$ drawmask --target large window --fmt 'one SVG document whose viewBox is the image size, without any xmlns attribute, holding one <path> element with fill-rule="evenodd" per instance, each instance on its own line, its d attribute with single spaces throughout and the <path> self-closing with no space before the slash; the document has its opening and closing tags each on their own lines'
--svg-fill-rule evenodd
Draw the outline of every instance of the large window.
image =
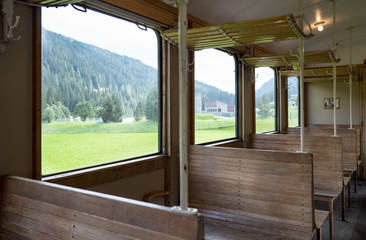
<svg viewBox="0 0 366 240">
<path fill-rule="evenodd" d="M 295 127 L 299 126 L 299 82 L 298 78 L 294 77 L 290 77 L 289 79 L 288 77 L 288 127 Z"/>
<path fill-rule="evenodd" d="M 129 22 L 90 10 L 85 13 L 75 10 L 71 7 L 42 9 L 42 153 L 42 175 L 46 175 L 79 169 L 159 153 L 161 149 L 160 132 L 161 127 L 159 46 L 157 34 L 151 29 L 142 27 Z"/>
<path fill-rule="evenodd" d="M 236 97 L 236 79 L 235 58 L 226 53 L 215 49 L 197 51 L 195 54 L 195 144 L 199 143 L 210 142 L 237 137 L 236 124 L 236 114 L 237 110 Z"/>
<path fill-rule="evenodd" d="M 255 69 L 255 101 L 256 123 L 256 133 L 260 133 L 272 131 L 276 130 L 276 90 L 275 71 L 268 67 L 261 67 Z"/>
</svg>

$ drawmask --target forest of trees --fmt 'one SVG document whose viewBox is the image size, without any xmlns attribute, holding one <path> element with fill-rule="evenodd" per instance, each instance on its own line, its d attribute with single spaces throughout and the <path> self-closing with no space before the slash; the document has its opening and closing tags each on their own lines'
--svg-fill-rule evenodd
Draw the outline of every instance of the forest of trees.
<svg viewBox="0 0 366 240">
<path fill-rule="evenodd" d="M 225 91 L 223 91 L 215 87 L 196 80 L 195 83 L 195 91 L 197 92 L 201 92 L 202 98 L 202 107 L 204 107 L 204 105 L 205 101 L 209 101 L 216 100 L 229 104 L 231 104 L 235 105 L 235 95 Z"/>
<path fill-rule="evenodd" d="M 42 112 L 43 120 L 48 122 L 54 119 L 70 117 L 70 113 L 84 120 L 88 117 L 100 117 L 105 121 L 121 121 L 123 117 L 133 117 L 136 108 L 146 109 L 144 107 L 148 96 L 157 91 L 158 83 L 158 77 L 156 69 L 145 64 L 138 60 L 126 56 L 122 56 L 75 40 L 42 28 Z M 152 113 L 150 113 L 151 120 L 155 120 L 158 117 L 151 117 Z M 140 114 L 145 115 L 144 111 Z"/>
<path fill-rule="evenodd" d="M 274 107 L 275 96 L 274 79 L 272 78 L 266 82 L 260 87 L 262 88 L 257 89 L 255 93 L 256 99 L 256 108 L 258 109 L 257 113 L 260 117 L 264 119 L 264 118 L 273 117 L 274 115 L 274 111 L 275 105 Z M 288 94 L 289 96 L 294 95 L 298 95 L 298 79 L 293 77 L 288 79 Z M 297 106 L 298 104 L 298 97 L 297 99 Z"/>
<path fill-rule="evenodd" d="M 138 60 L 126 56 L 122 56 L 111 52 L 64 36 L 42 28 L 42 121 L 49 122 L 58 119 L 70 118 L 70 116 L 77 117 L 84 121 L 88 118 L 102 118 L 104 122 L 121 122 L 124 117 L 133 117 L 137 122 L 145 117 L 149 121 L 157 121 L 159 109 L 158 84 L 158 76 L 157 69 L 149 66 Z M 221 90 L 215 87 L 196 81 L 196 90 L 202 92 L 203 100 L 217 100 L 231 104 L 235 104 L 235 95 Z"/>
</svg>

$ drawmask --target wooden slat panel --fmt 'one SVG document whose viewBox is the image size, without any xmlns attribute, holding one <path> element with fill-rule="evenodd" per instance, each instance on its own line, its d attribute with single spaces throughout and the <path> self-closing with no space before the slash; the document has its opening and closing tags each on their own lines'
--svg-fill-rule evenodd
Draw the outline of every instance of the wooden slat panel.
<svg viewBox="0 0 366 240">
<path fill-rule="evenodd" d="M 297 57 L 290 54 L 285 54 L 281 55 L 272 55 L 257 57 L 244 57 L 240 59 L 247 64 L 254 67 L 278 67 L 291 66 L 296 63 L 298 63 Z M 305 64 L 332 63 L 341 61 L 340 59 L 336 59 L 334 54 L 332 50 L 325 50 L 321 51 L 305 52 L 304 60 Z"/>
<path fill-rule="evenodd" d="M 360 133 L 360 126 L 358 125 L 353 125 L 353 127 L 356 131 L 357 135 L 357 153 L 358 159 L 360 156 L 360 148 L 361 144 Z M 333 125 L 327 124 L 309 124 L 306 126 L 313 128 L 324 128 L 333 129 Z M 337 125 L 337 129 L 349 129 L 350 126 L 349 125 L 345 125 L 341 124 L 342 125 Z"/>
<path fill-rule="evenodd" d="M 2 212 L 18 215 L 30 219 L 29 221 L 37 222 L 46 226 L 43 232 L 47 234 L 49 229 L 55 229 L 51 232 L 57 231 L 57 236 L 62 236 L 63 239 L 70 238 L 71 234 L 78 235 L 89 235 L 89 239 L 99 235 L 95 233 L 91 235 L 89 233 L 100 231 L 109 236 L 102 237 L 105 239 L 110 239 L 112 235 L 116 235 L 130 239 L 130 236 L 134 236 L 138 238 L 142 238 L 145 236 L 150 236 L 156 238 L 158 238 L 163 234 L 137 227 L 132 225 L 115 222 L 111 225 L 111 220 L 93 215 L 49 204 L 15 195 L 4 194 L 2 199 L 3 205 Z M 85 234 L 83 230 L 90 227 Z"/>
<path fill-rule="evenodd" d="M 304 81 L 310 83 L 320 83 L 327 82 L 331 81 L 332 75 L 332 67 L 323 67 L 319 68 L 305 68 L 304 71 Z M 341 81 L 341 82 L 350 80 L 349 79 L 349 71 L 350 71 L 348 66 L 337 66 L 337 81 Z M 295 70 L 283 70 L 279 72 L 284 76 L 289 77 L 298 77 L 299 75 L 299 71 Z M 360 67 L 354 66 L 353 65 L 351 73 L 353 81 L 357 81 L 359 80 L 360 72 Z"/>
<path fill-rule="evenodd" d="M 292 15 L 284 15 L 280 16 L 267 18 L 227 24 L 197 28 L 188 29 L 187 34 L 187 44 L 188 48 L 198 50 L 208 48 L 217 48 L 235 46 L 249 44 L 247 45 L 269 42 L 294 39 L 298 38 L 298 33 L 306 37 L 310 37 L 313 35 L 306 35 L 299 30 Z M 178 31 L 167 31 L 162 35 L 168 40 L 177 44 L 178 42 Z M 293 29 L 291 26 L 292 23 Z"/>
<path fill-rule="evenodd" d="M 338 128 L 337 133 L 342 139 L 343 161 L 343 167 L 344 169 L 348 168 L 355 169 L 357 168 L 357 141 L 357 129 L 350 129 Z M 331 128 L 321 128 L 308 127 L 304 128 L 305 135 L 324 136 L 331 136 L 335 131 Z M 301 129 L 297 128 L 288 128 L 287 131 L 288 134 L 299 134 Z"/>
<path fill-rule="evenodd" d="M 256 232 L 257 236 L 270 234 L 278 237 L 289 238 L 303 234 L 309 238 L 311 237 L 314 221 L 313 209 L 312 158 L 310 154 L 302 153 L 294 153 L 222 147 L 189 146 L 189 201 L 191 206 L 195 207 L 207 217 L 237 225 L 239 231 L 255 233 L 261 225 L 260 232 Z"/>
<path fill-rule="evenodd" d="M 153 238 L 158 239 L 197 239 L 203 236 L 203 221 L 202 216 L 189 216 L 171 212 L 170 208 L 123 198 L 111 196 L 54 184 L 15 177 L 3 177 L 1 181 L 1 222 L 6 229 L 12 229 L 16 232 L 31 239 L 63 239 L 70 239 L 72 234 L 77 239 L 149 239 Z"/>
<path fill-rule="evenodd" d="M 339 193 L 340 195 L 343 185 L 343 167 L 342 144 L 342 139 L 339 137 L 311 136 L 304 136 L 304 150 L 313 154 L 314 166 L 314 188 L 320 190 Z M 289 151 L 296 151 L 300 149 L 300 136 L 276 134 L 268 135 L 261 135 L 253 134 L 251 137 L 250 147 L 258 149 L 268 149 L 277 150 L 279 149 Z"/>
<path fill-rule="evenodd" d="M 58 0 L 60 1 L 52 0 L 22 0 L 22 2 L 34 4 L 45 6 L 65 6 L 69 4 L 72 4 L 84 1 L 82 0 Z"/>
</svg>

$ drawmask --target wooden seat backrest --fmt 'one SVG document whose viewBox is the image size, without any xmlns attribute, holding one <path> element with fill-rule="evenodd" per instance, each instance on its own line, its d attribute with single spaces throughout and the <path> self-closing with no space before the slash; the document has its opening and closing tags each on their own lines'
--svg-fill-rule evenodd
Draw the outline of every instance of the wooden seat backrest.
<svg viewBox="0 0 366 240">
<path fill-rule="evenodd" d="M 357 155 L 360 160 L 361 144 L 360 125 L 353 125 L 353 127 L 356 131 L 357 135 Z M 327 129 L 328 128 L 333 129 L 333 125 L 327 124 L 308 124 L 307 127 L 316 128 L 323 128 Z M 350 126 L 348 125 L 340 124 L 342 125 L 337 125 L 337 129 L 349 129 Z"/>
<path fill-rule="evenodd" d="M 356 169 L 357 167 L 357 133 L 356 129 L 349 129 L 341 128 L 337 130 L 337 135 L 342 136 L 343 162 L 343 168 Z M 334 132 L 334 130 L 330 128 L 321 128 L 308 127 L 304 128 L 304 135 L 325 136 L 331 136 Z M 300 134 L 300 128 L 288 128 L 287 131 L 288 134 Z"/>
<path fill-rule="evenodd" d="M 314 188 L 317 190 L 332 192 L 337 193 L 341 193 L 343 186 L 343 171 L 342 148 L 342 141 L 341 137 L 311 136 L 304 136 L 304 151 L 313 154 L 314 170 Z M 250 139 L 249 148 L 258 149 L 265 149 L 287 151 L 300 151 L 300 136 L 296 135 L 278 134 L 252 134 Z"/>
<path fill-rule="evenodd" d="M 69 239 L 175 239 L 203 239 L 203 215 L 189 216 L 173 212 L 167 207 L 99 193 L 33 180 L 17 177 L 1 177 L 0 202 L 1 217 L 0 234 L 12 236 L 16 239 L 38 240 Z"/>
<path fill-rule="evenodd" d="M 237 148 L 198 146 L 189 146 L 189 204 L 205 216 L 205 222 L 220 220 L 220 224 L 246 232 L 257 235 L 259 239 L 311 239 L 314 226 L 314 215 L 312 155 L 305 153 L 295 153 Z"/>
</svg>

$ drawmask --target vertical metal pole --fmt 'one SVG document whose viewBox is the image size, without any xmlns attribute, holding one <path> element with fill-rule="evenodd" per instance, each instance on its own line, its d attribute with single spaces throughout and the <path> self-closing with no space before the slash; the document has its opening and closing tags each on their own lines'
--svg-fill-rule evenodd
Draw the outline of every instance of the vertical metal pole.
<svg viewBox="0 0 366 240">
<path fill-rule="evenodd" d="M 180 173 L 180 202 L 181 210 L 186 211 L 188 210 L 188 120 L 188 91 L 187 68 L 187 45 L 186 41 L 187 21 L 187 8 L 188 0 L 178 0 L 179 6 L 179 21 L 178 25 L 179 31 L 179 92 L 179 117 L 180 139 L 179 145 Z"/>
<path fill-rule="evenodd" d="M 300 124 L 300 152 L 304 152 L 304 101 L 304 38 L 302 35 L 299 39 L 299 54 L 300 74 Z M 299 24 L 300 30 L 303 31 L 303 13 L 302 0 L 300 0 L 300 4 L 299 9 L 300 13 Z"/>
<path fill-rule="evenodd" d="M 353 95 L 353 88 L 352 83 L 353 85 L 352 78 L 352 27 L 350 27 L 349 29 L 348 27 L 349 33 L 349 72 L 349 78 L 350 96 L 350 129 L 354 128 L 353 127 L 353 114 L 352 109 L 353 105 L 352 101 Z"/>
<path fill-rule="evenodd" d="M 334 132 L 333 136 L 337 136 L 337 132 L 336 113 L 336 86 L 337 76 L 336 67 L 336 63 L 333 63 L 333 103 L 334 107 L 333 112 Z M 336 49 L 336 0 L 332 0 L 333 2 L 333 49 Z"/>
<path fill-rule="evenodd" d="M 244 76 L 245 68 L 244 64 L 245 63 L 241 62 L 241 80 L 242 84 L 241 95 L 240 97 L 242 98 L 242 106 L 241 110 L 242 114 L 242 141 L 245 142 L 246 142 L 246 138 L 245 123 L 245 107 L 244 109 L 245 103 L 245 84 L 247 84 L 245 80 L 245 74 Z"/>
</svg>

